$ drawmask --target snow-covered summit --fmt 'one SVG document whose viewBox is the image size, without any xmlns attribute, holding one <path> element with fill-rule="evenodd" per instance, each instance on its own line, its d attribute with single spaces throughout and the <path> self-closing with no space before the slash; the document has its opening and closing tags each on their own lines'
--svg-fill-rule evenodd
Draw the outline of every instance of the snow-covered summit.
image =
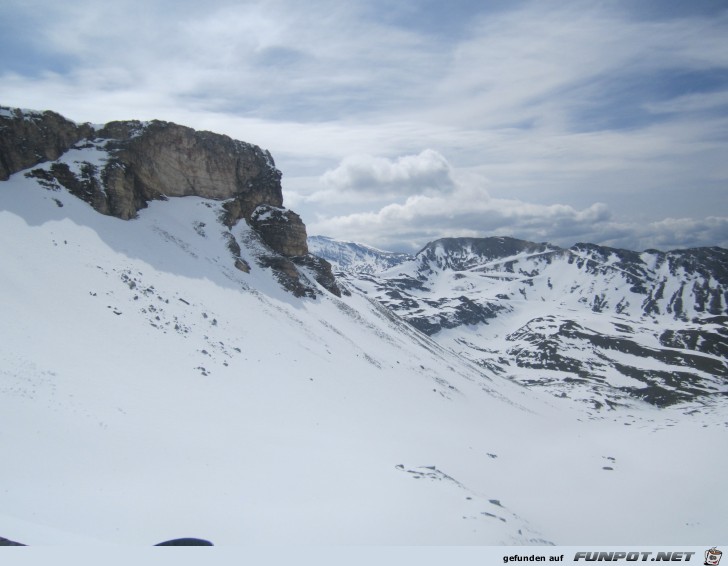
<svg viewBox="0 0 728 566">
<path fill-rule="evenodd" d="M 361 243 L 339 241 L 325 236 L 312 236 L 307 239 L 311 252 L 329 261 L 336 271 L 349 271 L 363 273 L 373 273 L 390 268 L 411 259 L 410 254 L 384 251 Z"/>
</svg>

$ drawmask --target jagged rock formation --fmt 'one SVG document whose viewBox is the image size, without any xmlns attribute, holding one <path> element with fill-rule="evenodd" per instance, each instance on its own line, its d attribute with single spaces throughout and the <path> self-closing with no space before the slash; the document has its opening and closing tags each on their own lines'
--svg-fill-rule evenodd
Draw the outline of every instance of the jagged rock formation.
<svg viewBox="0 0 728 566">
<path fill-rule="evenodd" d="M 281 176 L 270 153 L 257 146 L 217 134 L 161 121 L 116 121 L 95 129 L 89 124 L 78 125 L 53 112 L 33 112 L 0 107 L 0 179 L 38 164 L 44 164 L 25 173 L 49 189 L 65 188 L 101 213 L 127 220 L 132 218 L 151 201 L 171 197 L 194 196 L 223 201 L 224 213 L 220 220 L 229 229 L 242 219 L 252 226 L 272 253 L 261 255 L 260 264 L 276 270 L 285 286 L 296 295 L 315 296 L 317 291 L 308 285 L 292 258 L 312 271 L 315 279 L 335 295 L 340 293 L 327 262 L 308 258 L 306 227 L 298 215 L 283 207 Z M 96 151 L 97 159 L 78 161 L 60 159 L 71 148 Z M 251 269 L 235 250 L 236 243 L 232 242 L 230 248 L 237 268 L 245 272 Z"/>
<path fill-rule="evenodd" d="M 304 256 L 308 254 L 307 236 L 305 227 L 299 215 L 289 210 L 268 204 L 264 204 L 255 209 L 250 219 L 250 223 L 269 245 L 286 257 L 293 257 Z"/>
<path fill-rule="evenodd" d="M 254 145 L 232 139 L 227 136 L 208 132 L 199 132 L 189 128 L 166 122 L 154 121 L 145 124 L 133 122 L 111 122 L 95 133 L 98 139 L 107 139 L 106 148 L 112 156 L 101 173 L 105 190 L 109 197 L 108 201 L 109 213 L 122 218 L 132 218 L 149 200 L 168 197 L 193 195 L 216 200 L 233 200 L 228 205 L 227 225 L 231 225 L 241 218 L 248 219 L 255 208 L 262 203 L 282 207 L 281 174 L 275 167 L 271 154 Z"/>
</svg>

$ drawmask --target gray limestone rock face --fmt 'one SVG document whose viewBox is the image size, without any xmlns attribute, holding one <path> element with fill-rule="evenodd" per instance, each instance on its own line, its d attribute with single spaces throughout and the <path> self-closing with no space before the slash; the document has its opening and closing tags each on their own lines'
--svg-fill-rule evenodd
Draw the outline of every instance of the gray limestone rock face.
<svg viewBox="0 0 728 566">
<path fill-rule="evenodd" d="M 116 122 L 108 124 L 96 133 L 99 138 L 110 139 L 106 146 L 113 157 L 103 170 L 104 184 L 109 195 L 111 214 L 124 218 L 130 218 L 150 200 L 167 197 L 196 196 L 218 200 L 233 200 L 227 207 L 226 224 L 231 225 L 243 218 L 247 220 L 259 204 L 282 205 L 281 174 L 276 168 L 270 153 L 254 145 L 235 140 L 225 135 L 195 130 L 167 122 L 154 121 L 146 124 L 138 122 Z"/>
<path fill-rule="evenodd" d="M 111 122 L 97 130 L 89 124 L 78 125 L 53 112 L 38 112 L 0 107 L 0 180 L 7 180 L 11 174 L 44 162 L 54 161 L 71 148 L 95 144 L 109 153 L 109 159 L 101 169 L 87 163 L 80 173 L 72 172 L 64 163 L 55 163 L 49 168 L 36 169 L 29 173 L 50 187 L 54 185 L 63 186 L 102 213 L 125 219 L 133 218 L 150 200 L 192 195 L 226 202 L 225 224 L 231 226 L 241 219 L 248 219 L 258 205 L 267 204 L 278 207 L 282 205 L 281 175 L 269 152 L 255 145 L 232 139 L 225 135 L 201 131 L 163 121 L 140 122 L 136 121 Z"/>
</svg>

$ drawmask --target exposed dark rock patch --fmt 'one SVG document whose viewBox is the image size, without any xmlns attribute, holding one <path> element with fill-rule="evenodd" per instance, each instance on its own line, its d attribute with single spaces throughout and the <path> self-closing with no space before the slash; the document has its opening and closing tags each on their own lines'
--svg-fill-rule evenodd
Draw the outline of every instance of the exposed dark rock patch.
<svg viewBox="0 0 728 566">
<path fill-rule="evenodd" d="M 79 125 L 54 112 L 49 111 L 39 112 L 0 107 L 0 180 L 7 180 L 11 174 L 42 162 L 56 159 L 79 141 L 93 135 L 93 128 L 88 124 Z"/>
<path fill-rule="evenodd" d="M 275 251 L 286 257 L 293 257 L 304 256 L 308 254 L 307 236 L 305 227 L 299 215 L 287 209 L 266 204 L 257 207 L 252 214 L 250 221 L 251 226 L 259 233 L 264 241 Z"/>
<path fill-rule="evenodd" d="M 306 285 L 295 265 L 291 259 L 280 256 L 266 255 L 258 258 L 257 262 L 262 267 L 272 269 L 279 283 L 296 297 L 301 297 L 316 298 L 316 291 L 313 287 Z"/>
<path fill-rule="evenodd" d="M 696 329 L 666 330 L 660 335 L 660 343 L 665 346 L 673 348 L 683 348 L 717 356 L 728 360 L 728 317 L 715 317 L 717 318 L 705 322 L 710 322 L 714 321 L 715 326 L 711 328 Z"/>
<path fill-rule="evenodd" d="M 323 287 L 336 296 L 341 297 L 342 291 L 332 271 L 331 266 L 327 261 L 312 254 L 308 254 L 304 256 L 299 256 L 292 259 L 299 267 L 309 268 L 315 280 Z"/>
</svg>

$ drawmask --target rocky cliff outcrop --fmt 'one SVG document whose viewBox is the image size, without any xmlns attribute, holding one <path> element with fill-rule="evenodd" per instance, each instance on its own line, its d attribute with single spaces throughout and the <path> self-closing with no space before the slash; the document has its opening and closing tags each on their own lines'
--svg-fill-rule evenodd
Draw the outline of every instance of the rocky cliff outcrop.
<svg viewBox="0 0 728 566">
<path fill-rule="evenodd" d="M 195 130 L 172 123 L 157 121 L 147 123 L 131 122 L 111 122 L 96 132 L 97 139 L 108 139 L 105 146 L 112 156 L 102 171 L 103 185 L 109 197 L 109 213 L 122 218 L 131 218 L 151 199 L 192 195 L 218 200 L 231 200 L 227 207 L 228 214 L 225 220 L 230 226 L 242 218 L 249 219 L 252 212 L 259 204 L 282 205 L 281 174 L 275 167 L 271 154 L 254 145 L 232 139 L 228 136 Z"/>
<path fill-rule="evenodd" d="M 25 174 L 49 189 L 63 187 L 101 213 L 127 220 L 132 218 L 151 201 L 171 197 L 195 196 L 222 201 L 224 212 L 220 221 L 229 229 L 242 219 L 255 229 L 268 249 L 278 257 L 261 260 L 261 265 L 274 269 L 295 294 L 306 295 L 316 294 L 301 280 L 301 274 L 290 258 L 296 258 L 300 265 L 307 263 L 315 278 L 334 294 L 339 294 L 328 263 L 302 259 L 309 255 L 305 226 L 298 215 L 283 207 L 281 176 L 270 153 L 255 145 L 233 139 L 228 136 L 194 129 L 164 121 L 115 121 L 100 127 L 76 124 L 53 112 L 34 112 L 0 107 L 0 181 L 13 173 L 44 163 Z M 100 157 L 94 162 L 63 157 L 70 149 L 95 150 Z M 240 265 L 238 256 L 235 264 L 244 271 L 250 266 Z"/>
<path fill-rule="evenodd" d="M 55 160 L 80 140 L 93 134 L 93 128 L 88 124 L 79 125 L 54 112 L 49 111 L 39 112 L 8 108 L 0 106 L 0 181 L 8 179 L 11 174 L 45 161 Z"/>
<path fill-rule="evenodd" d="M 285 256 L 290 257 L 304 256 L 308 254 L 307 236 L 305 226 L 298 214 L 287 209 L 266 204 L 257 207 L 251 216 L 250 223 L 261 235 L 265 242 Z"/>
<path fill-rule="evenodd" d="M 125 219 L 133 218 L 151 200 L 190 195 L 226 201 L 225 222 L 229 227 L 241 219 L 249 220 L 252 213 L 261 203 L 282 207 L 281 174 L 275 167 L 271 154 L 254 145 L 232 139 L 224 135 L 198 131 L 169 122 L 155 121 L 144 123 L 137 121 L 112 122 L 95 131 L 89 126 L 72 130 L 68 122 L 51 113 L 43 113 L 58 118 L 53 121 L 26 120 L 36 128 L 14 119 L 13 136 L 9 143 L 18 144 L 24 151 L 9 151 L 10 173 L 43 161 L 53 160 L 75 145 L 95 146 L 109 154 L 102 167 L 89 163 L 81 163 L 79 171 L 72 171 L 67 163 L 54 163 L 51 167 L 35 170 L 30 173 L 49 183 L 56 181 L 103 213 Z M 31 154 L 39 157 L 34 161 L 30 160 Z M 37 143 L 42 143 L 38 150 L 33 150 Z M 19 155 L 27 156 L 23 161 Z"/>
</svg>

